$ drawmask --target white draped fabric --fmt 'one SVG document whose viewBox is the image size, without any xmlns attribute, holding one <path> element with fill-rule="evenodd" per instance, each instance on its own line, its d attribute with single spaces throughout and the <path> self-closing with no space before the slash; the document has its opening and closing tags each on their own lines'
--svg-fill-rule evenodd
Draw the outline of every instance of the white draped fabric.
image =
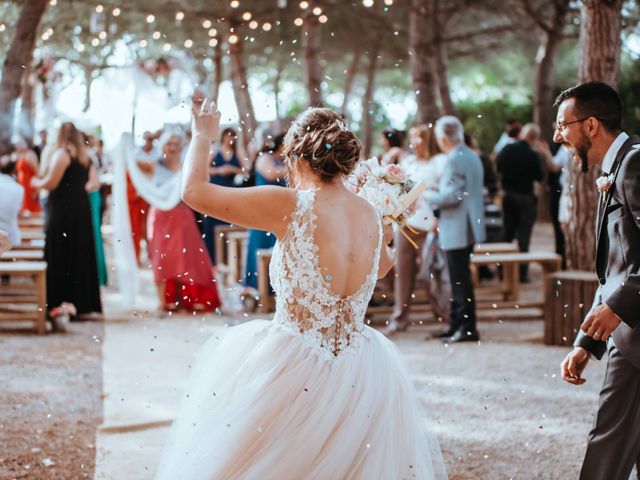
<svg viewBox="0 0 640 480">
<path fill-rule="evenodd" d="M 139 273 L 134 251 L 128 206 L 127 195 L 126 173 L 128 172 L 134 186 L 140 195 L 151 205 L 161 210 L 170 210 L 180 203 L 180 175 L 176 175 L 161 186 L 155 185 L 152 177 L 145 174 L 138 168 L 134 156 L 134 145 L 132 135 L 128 133 L 123 133 L 118 144 L 111 154 L 113 160 L 114 170 L 112 193 L 113 213 L 112 217 L 114 240 L 113 244 L 115 272 L 123 304 L 136 308 L 136 300 L 139 287 Z"/>
<path fill-rule="evenodd" d="M 135 301 L 137 297 L 138 285 L 138 267 L 135 255 L 131 231 L 130 221 L 127 198 L 126 169 L 126 159 L 130 154 L 133 143 L 130 134 L 123 134 L 118 145 L 111 154 L 113 161 L 112 210 L 113 240 L 114 264 L 119 292 L 122 296 L 122 304 L 130 305 L 132 309 L 136 307 Z"/>
</svg>

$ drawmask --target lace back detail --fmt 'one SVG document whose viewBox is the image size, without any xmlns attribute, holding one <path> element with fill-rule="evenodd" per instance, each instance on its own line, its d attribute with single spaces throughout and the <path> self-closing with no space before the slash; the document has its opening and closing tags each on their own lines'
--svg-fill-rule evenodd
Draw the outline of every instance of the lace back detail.
<svg viewBox="0 0 640 480">
<path fill-rule="evenodd" d="M 318 250 L 314 237 L 317 218 L 313 211 L 315 191 L 297 191 L 297 205 L 291 221 L 287 235 L 274 248 L 270 269 L 271 283 L 276 294 L 276 314 L 274 320 L 282 324 L 288 332 L 302 336 L 306 343 L 323 354 L 335 358 L 345 351 L 356 349 L 361 339 L 366 309 L 376 283 L 379 258 L 382 240 L 382 227 L 378 216 L 379 237 L 371 271 L 359 289 L 353 294 L 346 297 L 335 295 L 328 286 L 319 269 Z"/>
</svg>

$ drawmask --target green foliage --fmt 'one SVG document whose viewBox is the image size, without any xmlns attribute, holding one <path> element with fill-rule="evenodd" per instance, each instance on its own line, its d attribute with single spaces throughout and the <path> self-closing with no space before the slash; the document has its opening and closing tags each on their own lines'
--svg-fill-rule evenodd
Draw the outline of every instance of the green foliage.
<svg viewBox="0 0 640 480">
<path fill-rule="evenodd" d="M 532 105 L 528 104 L 519 105 L 515 105 L 501 99 L 481 102 L 466 101 L 457 105 L 458 113 L 465 127 L 465 131 L 471 134 L 475 139 L 482 151 L 489 155 L 492 151 L 493 147 L 503 131 L 506 120 L 513 118 L 517 118 L 523 123 L 530 121 L 532 117 Z"/>
<path fill-rule="evenodd" d="M 640 70 L 637 59 L 634 59 L 627 55 L 623 55 L 622 60 L 621 73 L 619 85 L 619 92 L 621 97 L 623 108 L 623 128 L 629 132 L 640 134 L 640 98 L 637 93 L 640 92 Z"/>
</svg>

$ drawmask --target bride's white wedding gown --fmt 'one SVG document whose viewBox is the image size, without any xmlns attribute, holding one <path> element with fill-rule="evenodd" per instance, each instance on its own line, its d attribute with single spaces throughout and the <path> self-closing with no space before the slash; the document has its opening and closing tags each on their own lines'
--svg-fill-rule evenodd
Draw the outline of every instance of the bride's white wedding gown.
<svg viewBox="0 0 640 480">
<path fill-rule="evenodd" d="M 276 294 L 276 311 L 274 320 L 256 320 L 229 328 L 207 341 L 198 355 L 179 415 L 173 424 L 160 461 L 156 480 L 204 480 L 249 479 L 253 480 L 428 479 L 447 478 L 437 439 L 428 430 L 426 418 L 405 364 L 396 346 L 380 333 L 364 324 L 364 315 L 376 281 L 383 232 L 379 221 L 379 239 L 371 272 L 359 290 L 345 299 L 334 294 L 319 269 L 315 240 L 314 191 L 298 191 L 297 207 L 287 234 L 274 248 L 270 269 L 270 278 Z"/>
</svg>

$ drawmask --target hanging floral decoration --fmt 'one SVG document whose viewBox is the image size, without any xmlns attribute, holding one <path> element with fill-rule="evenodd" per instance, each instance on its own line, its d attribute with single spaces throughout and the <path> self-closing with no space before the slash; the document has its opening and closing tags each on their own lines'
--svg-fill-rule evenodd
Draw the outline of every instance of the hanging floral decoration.
<svg viewBox="0 0 640 480">
<path fill-rule="evenodd" d="M 34 86 L 39 82 L 42 86 L 44 97 L 48 98 L 51 86 L 62 78 L 62 73 L 54 68 L 56 61 L 51 55 L 45 55 L 35 61 L 29 78 L 29 83 Z"/>
<path fill-rule="evenodd" d="M 147 74 L 156 81 L 162 80 L 163 81 L 170 75 L 172 71 L 178 67 L 178 62 L 174 58 L 168 57 L 161 57 L 157 58 L 151 58 L 140 62 L 139 67 Z"/>
</svg>

